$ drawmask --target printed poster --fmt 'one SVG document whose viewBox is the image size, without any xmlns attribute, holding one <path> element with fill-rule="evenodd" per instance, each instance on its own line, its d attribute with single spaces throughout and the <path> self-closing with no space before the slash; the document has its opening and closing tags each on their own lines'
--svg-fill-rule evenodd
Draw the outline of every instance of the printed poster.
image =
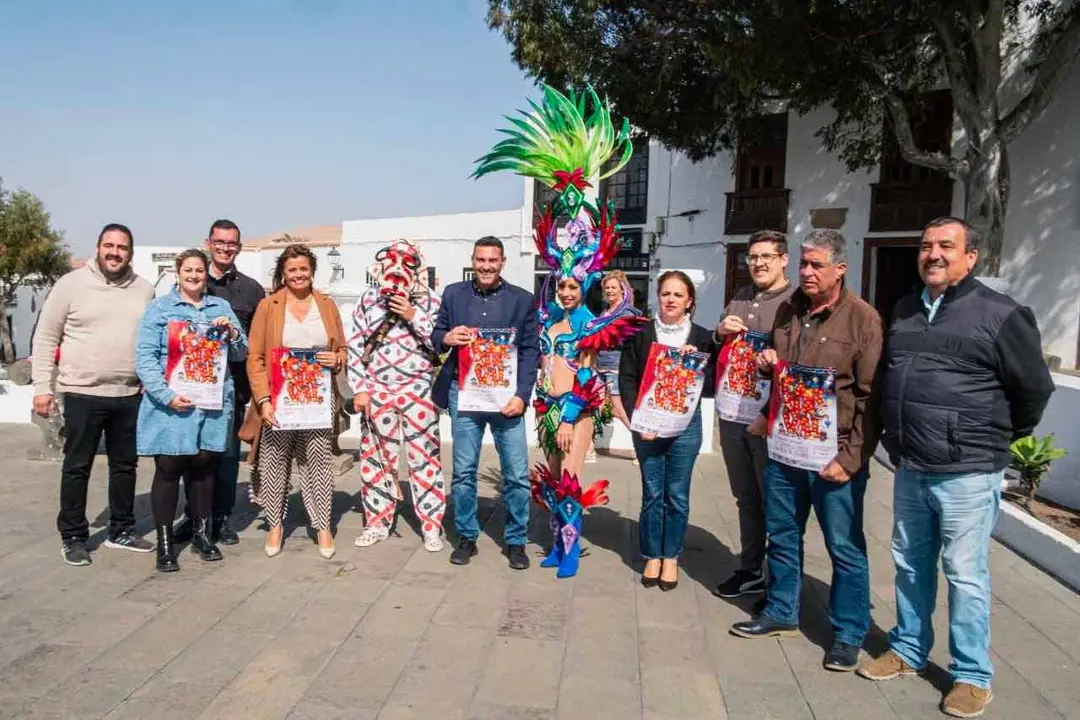
<svg viewBox="0 0 1080 720">
<path fill-rule="evenodd" d="M 793 467 L 818 472 L 837 456 L 838 449 L 836 419 L 835 370 L 791 364 L 781 360 L 774 368 L 774 380 L 769 412 L 767 445 L 770 458 Z"/>
<path fill-rule="evenodd" d="M 167 331 L 165 379 L 170 389 L 189 400 L 198 408 L 208 410 L 221 410 L 223 406 L 225 373 L 226 373 L 228 327 L 175 319 L 167 324 Z"/>
<path fill-rule="evenodd" d="M 332 381 L 330 369 L 322 367 L 316 359 L 316 354 L 322 350 L 313 348 L 290 348 L 278 347 L 272 352 L 270 367 L 270 396 L 279 428 L 285 430 L 304 430 L 327 429 L 332 427 Z"/>
<path fill-rule="evenodd" d="M 769 334 L 747 330 L 729 337 L 720 351 L 716 371 L 718 379 L 715 400 L 717 414 L 722 419 L 747 425 L 761 414 L 761 410 L 769 401 L 771 381 L 759 374 L 756 363 L 757 357 L 769 344 Z"/>
<path fill-rule="evenodd" d="M 517 347 L 514 343 L 517 331 L 513 328 L 478 328 L 473 330 L 474 336 L 471 343 L 460 348 L 458 359 L 458 393 L 457 408 L 459 412 L 499 412 L 516 395 L 518 362 Z"/>
<path fill-rule="evenodd" d="M 705 372 L 709 359 L 709 355 L 699 352 L 683 353 L 676 349 L 654 342 L 650 348 L 639 390 L 639 395 L 631 420 L 631 430 L 641 433 L 654 433 L 660 437 L 674 437 L 684 432 L 689 425 L 697 408 L 703 389 Z"/>
</svg>

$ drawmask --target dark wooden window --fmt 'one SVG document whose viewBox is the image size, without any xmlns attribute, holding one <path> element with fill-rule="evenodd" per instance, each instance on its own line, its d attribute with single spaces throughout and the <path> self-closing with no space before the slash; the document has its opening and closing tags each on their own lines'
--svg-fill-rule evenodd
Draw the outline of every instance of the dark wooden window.
<svg viewBox="0 0 1080 720">
<path fill-rule="evenodd" d="M 747 263 L 748 251 L 748 244 L 727 244 L 726 249 L 725 307 L 734 295 L 739 290 L 753 282 L 749 267 Z"/>
<path fill-rule="evenodd" d="M 870 232 L 888 232 L 918 230 L 935 217 L 951 213 L 953 194 L 953 180 L 945 173 L 909 163 L 902 157 L 891 120 L 887 115 L 883 125 L 882 158 L 878 183 L 871 184 Z M 923 94 L 910 101 L 912 130 L 917 146 L 924 151 L 948 153 L 951 149 L 953 110 L 951 94 L 947 89 Z"/>
<path fill-rule="evenodd" d="M 649 158 L 649 147 L 647 139 L 640 139 L 634 142 L 634 152 L 626 165 L 613 175 L 600 182 L 599 195 L 601 203 L 606 203 L 608 199 L 614 200 L 618 221 L 621 225 L 646 223 L 647 213 Z"/>
<path fill-rule="evenodd" d="M 735 161 L 736 186 L 734 192 L 727 193 L 725 233 L 729 235 L 749 234 L 766 228 L 786 232 L 789 197 L 790 192 L 785 186 L 785 176 L 788 124 L 788 115 L 784 113 L 761 116 L 746 123 L 741 133 Z"/>
<path fill-rule="evenodd" d="M 471 266 L 463 268 L 462 275 L 462 281 L 472 281 L 475 275 L 475 273 Z"/>
<path fill-rule="evenodd" d="M 560 194 L 539 181 L 534 180 L 533 190 L 534 205 L 533 210 L 534 226 L 539 218 L 542 207 L 547 206 L 551 207 L 554 214 L 554 204 Z M 570 219 L 564 214 L 558 217 L 557 222 L 557 227 L 564 227 Z"/>
</svg>

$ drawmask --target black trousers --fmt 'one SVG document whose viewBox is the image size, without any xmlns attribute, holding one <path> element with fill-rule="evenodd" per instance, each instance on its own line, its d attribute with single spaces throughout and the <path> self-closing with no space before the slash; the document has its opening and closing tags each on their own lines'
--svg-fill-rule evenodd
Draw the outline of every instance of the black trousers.
<svg viewBox="0 0 1080 720">
<path fill-rule="evenodd" d="M 89 536 L 89 525 L 86 515 L 88 485 L 92 466 L 103 433 L 105 438 L 109 472 L 108 494 L 109 508 L 109 537 L 114 538 L 135 525 L 134 508 L 137 463 L 136 426 L 141 394 L 122 397 L 103 397 L 71 393 L 66 393 L 63 400 L 65 428 L 64 457 L 61 476 L 60 509 L 57 520 L 57 527 L 64 541 L 75 539 L 86 541 Z"/>
<path fill-rule="evenodd" d="M 219 454 L 206 451 L 201 451 L 194 456 L 155 456 L 155 472 L 151 489 L 151 497 L 155 526 L 169 525 L 173 522 L 177 507 L 180 481 L 183 476 L 189 511 L 194 519 L 210 518 L 214 488 L 214 468 Z"/>
</svg>

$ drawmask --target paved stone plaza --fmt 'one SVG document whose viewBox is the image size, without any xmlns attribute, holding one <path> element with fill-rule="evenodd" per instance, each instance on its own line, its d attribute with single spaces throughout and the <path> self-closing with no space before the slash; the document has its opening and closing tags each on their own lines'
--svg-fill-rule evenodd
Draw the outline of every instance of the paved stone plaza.
<svg viewBox="0 0 1080 720">
<path fill-rule="evenodd" d="M 185 551 L 179 574 L 155 574 L 154 557 L 103 548 L 106 463 L 99 457 L 89 499 L 94 565 L 75 569 L 62 563 L 55 526 L 59 465 L 24 460 L 39 436 L 35 427 L 0 425 L 0 718 L 335 718 L 620 719 L 627 718 L 933 718 L 948 682 L 944 582 L 939 599 L 937 665 L 926 678 L 905 678 L 879 684 L 821 669 L 823 648 L 830 640 L 826 610 L 829 564 L 816 525 L 808 531 L 801 637 L 750 642 L 727 635 L 728 624 L 746 617 L 751 602 L 719 601 L 708 590 L 733 569 L 738 536 L 735 509 L 718 455 L 697 463 L 683 572 L 678 589 L 666 594 L 639 585 L 635 518 L 639 501 L 638 470 L 625 459 L 603 458 L 588 471 L 612 478 L 611 503 L 585 518 L 586 555 L 577 578 L 561 581 L 536 565 L 548 523 L 534 511 L 530 571 L 511 572 L 496 546 L 503 524 L 490 450 L 485 450 L 480 553 L 466 569 L 449 566 L 447 553 L 427 554 L 404 514 L 396 537 L 363 551 L 352 544 L 362 522 L 355 508 L 356 470 L 341 478 L 335 504 L 338 553 L 330 562 L 319 557 L 298 497 L 293 498 L 284 553 L 273 560 L 264 556 L 262 522 L 244 501 L 237 525 L 244 539 L 217 563 L 204 564 Z M 985 717 L 1027 720 L 1080 717 L 1080 598 L 997 543 L 992 549 L 995 699 Z M 877 653 L 893 620 L 892 564 L 889 553 L 891 477 L 876 467 L 866 507 L 875 624 L 866 646 Z M 152 461 L 141 461 L 137 505 L 140 529 L 152 534 L 149 499 Z"/>
</svg>

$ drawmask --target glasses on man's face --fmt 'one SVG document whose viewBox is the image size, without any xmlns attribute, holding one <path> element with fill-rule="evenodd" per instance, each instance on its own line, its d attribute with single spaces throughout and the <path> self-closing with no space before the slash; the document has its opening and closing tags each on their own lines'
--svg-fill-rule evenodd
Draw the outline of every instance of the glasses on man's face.
<svg viewBox="0 0 1080 720">
<path fill-rule="evenodd" d="M 214 240 L 210 243 L 215 249 L 227 251 L 238 251 L 240 247 L 239 243 L 235 243 L 219 240 Z"/>
<path fill-rule="evenodd" d="M 748 255 L 746 258 L 746 264 L 749 266 L 760 264 L 768 265 L 781 256 L 778 254 L 769 253 L 767 254 L 762 254 Z"/>
</svg>

